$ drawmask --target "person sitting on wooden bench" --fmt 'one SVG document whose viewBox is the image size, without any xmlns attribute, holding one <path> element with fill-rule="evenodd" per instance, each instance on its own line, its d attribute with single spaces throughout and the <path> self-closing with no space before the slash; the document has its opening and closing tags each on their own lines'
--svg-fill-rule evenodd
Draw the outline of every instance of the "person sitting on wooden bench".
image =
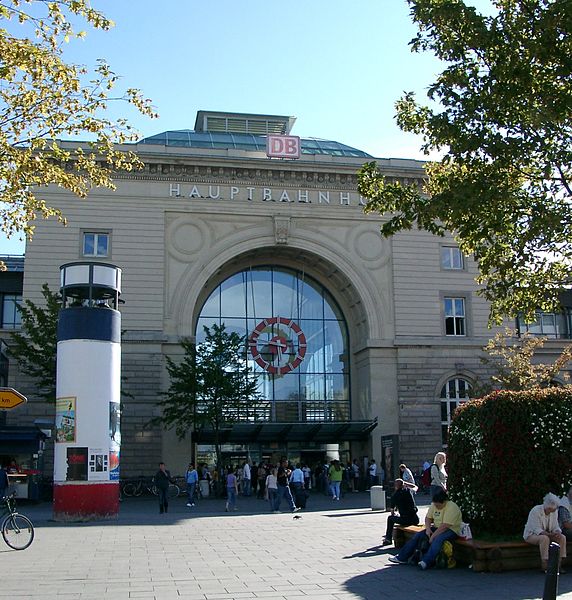
<svg viewBox="0 0 572 600">
<path fill-rule="evenodd" d="M 558 569 L 561 574 L 565 572 L 561 567 L 561 562 L 562 558 L 566 558 L 566 539 L 558 525 L 557 511 L 559 506 L 560 499 L 554 493 L 547 493 L 543 500 L 543 504 L 535 506 L 531 509 L 524 529 L 523 538 L 527 543 L 539 546 L 541 561 L 541 570 L 546 572 L 548 565 L 548 553 L 550 542 L 553 541 L 560 545 L 560 553 Z"/>
<path fill-rule="evenodd" d="M 453 501 L 449 500 L 446 493 L 443 489 L 435 494 L 425 520 L 425 529 L 419 532 L 407 542 L 396 556 L 389 557 L 389 561 L 396 564 L 406 564 L 414 555 L 416 550 L 425 537 L 428 542 L 428 550 L 420 558 L 418 565 L 423 570 L 434 566 L 437 557 L 445 541 L 453 541 L 460 535 L 462 519 L 461 510 Z"/>
<path fill-rule="evenodd" d="M 394 492 L 390 499 L 391 515 L 388 517 L 386 533 L 382 545 L 393 544 L 393 530 L 395 524 L 406 526 L 419 524 L 419 519 L 413 495 L 405 482 L 398 477 L 394 482 Z M 417 488 L 413 483 L 412 488 Z M 395 515 L 396 509 L 399 515 Z"/>
</svg>

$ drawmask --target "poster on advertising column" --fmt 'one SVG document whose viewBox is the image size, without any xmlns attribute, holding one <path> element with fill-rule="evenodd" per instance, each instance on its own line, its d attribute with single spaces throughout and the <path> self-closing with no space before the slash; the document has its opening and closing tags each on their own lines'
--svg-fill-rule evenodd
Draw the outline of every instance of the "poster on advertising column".
<svg viewBox="0 0 572 600">
<path fill-rule="evenodd" d="M 120 474 L 120 451 L 121 439 L 120 422 L 121 418 L 120 409 L 120 404 L 115 402 L 109 402 L 109 409 L 109 478 L 111 481 L 115 481 L 119 480 Z"/>
<path fill-rule="evenodd" d="M 381 436 L 382 464 L 385 474 L 385 483 L 393 482 L 398 475 L 399 457 L 399 436 L 395 435 L 389 435 L 385 436 Z"/>
<path fill-rule="evenodd" d="M 56 399 L 56 405 L 55 426 L 56 432 L 55 441 L 58 443 L 72 443 L 76 442 L 76 397 L 63 397 Z"/>
<path fill-rule="evenodd" d="M 66 481 L 87 481 L 88 477 L 88 447 L 67 447 L 67 468 Z"/>
<path fill-rule="evenodd" d="M 88 481 L 109 481 L 109 454 L 107 450 L 100 448 L 89 448 L 88 463 Z"/>
</svg>

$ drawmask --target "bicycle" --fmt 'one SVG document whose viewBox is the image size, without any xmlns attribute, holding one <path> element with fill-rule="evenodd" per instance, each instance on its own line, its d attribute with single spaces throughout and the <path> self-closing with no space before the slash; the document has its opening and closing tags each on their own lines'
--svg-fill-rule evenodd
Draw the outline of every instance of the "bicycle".
<svg viewBox="0 0 572 600">
<path fill-rule="evenodd" d="M 157 497 L 158 493 L 156 486 L 151 479 L 142 476 L 137 479 L 125 481 L 122 485 L 122 492 L 125 497 L 140 497 L 145 491 Z M 175 484 L 169 484 L 168 495 L 169 498 L 175 498 L 179 496 L 180 492 L 179 486 Z"/>
<path fill-rule="evenodd" d="M 138 478 L 124 481 L 122 484 L 122 492 L 125 497 L 139 497 L 145 492 L 156 495 L 156 492 L 153 491 L 154 487 L 153 483 L 149 478 L 142 476 Z"/>
<path fill-rule="evenodd" d="M 30 519 L 16 511 L 15 492 L 1 499 L 6 505 L 1 517 L 5 517 L 1 526 L 2 537 L 8 546 L 15 550 L 23 550 L 30 546 L 34 538 L 34 526 Z"/>
</svg>

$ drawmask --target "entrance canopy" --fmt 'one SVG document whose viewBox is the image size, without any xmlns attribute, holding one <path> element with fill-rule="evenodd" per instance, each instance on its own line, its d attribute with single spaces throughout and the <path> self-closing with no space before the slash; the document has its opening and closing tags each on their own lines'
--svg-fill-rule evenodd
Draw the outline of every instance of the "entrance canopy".
<svg viewBox="0 0 572 600">
<path fill-rule="evenodd" d="M 324 422 L 288 423 L 273 422 L 255 423 L 236 423 L 219 430 L 219 442 L 240 444 L 262 442 L 270 443 L 280 441 L 305 442 L 336 443 L 346 441 L 352 441 L 365 440 L 377 425 L 377 419 L 370 421 L 348 421 L 340 422 L 328 421 Z M 207 444 L 215 443 L 215 432 L 211 429 L 204 429 L 193 432 L 193 441 L 198 443 Z"/>
<path fill-rule="evenodd" d="M 32 453 L 38 452 L 40 441 L 45 440 L 46 436 L 42 431 L 35 427 L 16 427 L 4 426 L 0 428 L 0 454 L 10 455 Z"/>
</svg>

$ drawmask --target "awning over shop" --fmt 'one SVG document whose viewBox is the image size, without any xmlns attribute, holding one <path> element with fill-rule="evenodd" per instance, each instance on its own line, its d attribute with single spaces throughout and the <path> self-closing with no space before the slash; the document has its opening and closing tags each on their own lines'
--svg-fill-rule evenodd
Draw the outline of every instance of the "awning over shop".
<svg viewBox="0 0 572 600">
<path fill-rule="evenodd" d="M 282 441 L 303 442 L 337 443 L 345 441 L 352 441 L 365 440 L 377 425 L 377 419 L 369 421 L 362 421 L 287 423 L 270 422 L 256 423 L 248 423 L 242 422 L 233 424 L 219 431 L 219 443 L 237 443 L 238 444 L 274 442 Z M 205 444 L 211 444 L 215 442 L 215 432 L 211 429 L 204 429 L 193 432 L 193 442 Z"/>
<path fill-rule="evenodd" d="M 33 453 L 38 451 L 40 441 L 46 438 L 45 434 L 41 430 L 36 427 L 16 427 L 4 426 L 0 428 L 0 454 L 11 455 Z"/>
</svg>

